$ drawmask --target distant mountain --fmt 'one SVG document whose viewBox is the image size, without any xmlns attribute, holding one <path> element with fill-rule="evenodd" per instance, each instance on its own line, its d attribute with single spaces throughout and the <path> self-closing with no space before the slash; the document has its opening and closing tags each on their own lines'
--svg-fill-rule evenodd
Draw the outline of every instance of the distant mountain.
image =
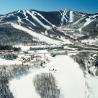
<svg viewBox="0 0 98 98">
<path fill-rule="evenodd" d="M 83 44 L 92 45 L 93 45 L 97 46 L 98 40 L 98 14 L 90 14 L 74 11 L 69 10 L 65 10 L 48 12 L 33 10 L 21 10 L 13 12 L 3 15 L 0 16 L 0 44 L 5 44 L 9 45 L 9 44 L 13 45 L 18 44 L 67 44 L 67 42 L 70 43 L 76 43 L 73 41 L 77 41 L 77 40 Z"/>
</svg>

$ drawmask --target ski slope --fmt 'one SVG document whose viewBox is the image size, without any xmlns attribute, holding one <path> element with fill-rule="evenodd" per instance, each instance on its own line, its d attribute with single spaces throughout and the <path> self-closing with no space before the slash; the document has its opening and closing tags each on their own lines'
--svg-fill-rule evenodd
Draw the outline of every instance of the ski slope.
<svg viewBox="0 0 98 98">
<path fill-rule="evenodd" d="M 69 22 L 73 22 L 74 18 L 73 11 L 70 11 L 70 18 Z"/>
<path fill-rule="evenodd" d="M 35 20 L 42 26 L 48 30 L 52 28 L 51 27 L 47 25 L 45 25 L 33 14 L 28 11 L 26 12 L 31 16 L 33 16 L 31 17 Z"/>
<path fill-rule="evenodd" d="M 10 81 L 9 85 L 10 89 L 12 92 L 15 98 L 41 98 L 37 93 L 35 90 L 33 83 L 33 79 L 37 74 L 46 73 L 52 73 L 54 76 L 57 82 L 57 85 L 60 90 L 61 94 L 60 93 L 60 98 L 85 98 L 85 93 L 86 89 L 85 84 L 85 80 L 83 74 L 83 73 L 79 67 L 80 66 L 76 63 L 69 57 L 65 55 L 61 55 L 63 56 L 59 56 L 52 58 L 52 57 L 50 58 L 51 62 L 50 63 L 45 65 L 46 66 L 48 66 L 46 68 L 42 69 L 32 70 L 29 74 L 25 75 L 20 78 L 16 78 Z"/>
<path fill-rule="evenodd" d="M 82 29 L 88 25 L 96 19 L 90 19 L 94 16 L 87 18 L 84 20 L 86 21 L 83 26 L 78 29 L 81 33 Z"/>
<path fill-rule="evenodd" d="M 58 45 L 62 44 L 62 42 L 57 40 L 52 39 L 41 34 L 38 34 L 38 33 L 31 30 L 20 25 L 19 25 L 12 23 L 11 22 L 11 26 L 15 28 L 23 31 L 26 32 L 32 36 L 36 38 L 41 41 L 45 42 L 49 44 L 53 44 Z"/>
</svg>

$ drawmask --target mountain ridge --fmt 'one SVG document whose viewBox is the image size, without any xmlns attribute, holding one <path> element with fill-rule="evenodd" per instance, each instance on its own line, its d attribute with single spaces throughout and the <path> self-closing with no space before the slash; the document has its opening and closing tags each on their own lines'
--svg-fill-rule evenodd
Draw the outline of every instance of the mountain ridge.
<svg viewBox="0 0 98 98">
<path fill-rule="evenodd" d="M 0 28 L 8 28 L 10 27 L 14 29 L 16 28 L 11 25 L 11 24 L 18 25 L 23 27 L 27 29 L 42 35 L 43 36 L 50 38 L 50 39 L 59 41 L 59 40 L 64 43 L 66 42 L 66 37 L 72 44 L 73 42 L 69 39 L 67 38 L 72 38 L 73 40 L 77 40 L 77 39 L 82 42 L 86 44 L 84 40 L 87 40 L 91 38 L 96 39 L 96 36 L 98 36 L 98 18 L 98 14 L 89 14 L 76 11 L 68 10 L 47 12 L 39 11 L 31 9 L 29 10 L 20 10 L 9 13 L 2 16 L 0 16 Z M 96 43 L 95 41 L 95 45 L 97 45 Z M 18 27 L 17 30 L 18 32 Z M 28 33 L 27 30 L 26 32 Z M 82 37 L 82 41 L 81 39 Z"/>
</svg>

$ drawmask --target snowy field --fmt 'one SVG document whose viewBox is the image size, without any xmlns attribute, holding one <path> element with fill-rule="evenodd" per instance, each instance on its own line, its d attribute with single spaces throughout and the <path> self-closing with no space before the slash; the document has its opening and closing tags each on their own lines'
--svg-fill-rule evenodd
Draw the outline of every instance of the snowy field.
<svg viewBox="0 0 98 98">
<path fill-rule="evenodd" d="M 51 56 L 51 62 L 45 65 L 46 67 L 47 65 L 47 67 L 43 69 L 31 70 L 30 73 L 23 76 L 19 78 L 12 79 L 9 84 L 10 89 L 12 92 L 15 98 L 41 98 L 38 93 L 37 93 L 33 84 L 33 80 L 36 75 L 43 73 L 52 73 L 56 80 L 57 85 L 60 90 L 60 98 L 98 98 L 98 92 L 97 94 L 98 88 L 98 79 L 96 78 L 94 78 L 89 75 L 88 74 L 86 78 L 84 78 L 84 75 L 78 64 L 71 58 L 70 57 L 65 55 L 60 55 L 62 56 L 57 56 L 53 58 Z M 88 89 L 86 83 L 88 83 Z"/>
</svg>

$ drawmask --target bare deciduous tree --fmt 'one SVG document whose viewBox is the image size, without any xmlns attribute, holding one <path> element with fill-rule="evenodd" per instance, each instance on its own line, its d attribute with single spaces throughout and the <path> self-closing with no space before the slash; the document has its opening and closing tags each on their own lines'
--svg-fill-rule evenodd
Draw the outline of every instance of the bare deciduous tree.
<svg viewBox="0 0 98 98">
<path fill-rule="evenodd" d="M 54 76 L 50 73 L 43 73 L 39 75 L 35 75 L 37 76 L 34 78 L 34 85 L 36 90 L 41 97 L 42 98 L 59 98 L 60 90 L 57 88 Z"/>
</svg>

